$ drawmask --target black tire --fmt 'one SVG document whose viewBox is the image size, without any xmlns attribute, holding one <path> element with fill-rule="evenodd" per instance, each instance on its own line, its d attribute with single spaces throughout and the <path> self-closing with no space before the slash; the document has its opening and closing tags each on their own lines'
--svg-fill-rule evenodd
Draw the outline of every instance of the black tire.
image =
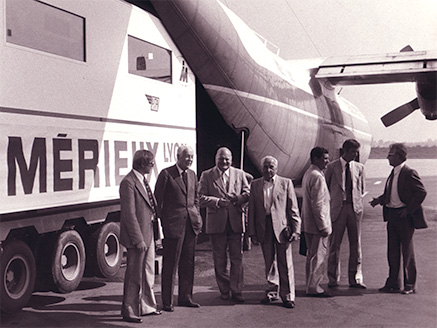
<svg viewBox="0 0 437 328">
<path fill-rule="evenodd" d="M 57 291 L 63 293 L 68 293 L 74 291 L 80 283 L 85 269 L 85 248 L 81 237 L 77 231 L 73 230 L 69 230 L 61 233 L 58 237 L 55 243 L 51 266 L 51 272 L 54 285 Z"/>
<path fill-rule="evenodd" d="M 115 276 L 118 272 L 120 268 L 123 254 L 119 238 L 120 232 L 120 226 L 115 222 L 110 222 L 103 225 L 91 235 L 89 243 L 89 250 L 90 254 L 89 263 L 93 269 L 94 274 L 101 277 L 108 278 Z"/>
<path fill-rule="evenodd" d="M 33 254 L 28 245 L 21 241 L 17 240 L 13 240 L 3 245 L 3 252 L 0 258 L 0 266 L 1 278 L 0 295 L 1 311 L 4 312 L 9 313 L 21 310 L 29 301 L 34 289 L 36 273 L 35 260 Z"/>
</svg>

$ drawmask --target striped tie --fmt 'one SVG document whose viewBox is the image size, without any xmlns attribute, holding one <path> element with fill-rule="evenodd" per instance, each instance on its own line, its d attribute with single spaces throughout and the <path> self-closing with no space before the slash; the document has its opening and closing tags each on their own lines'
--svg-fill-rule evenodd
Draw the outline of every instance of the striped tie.
<svg viewBox="0 0 437 328">
<path fill-rule="evenodd" d="M 153 217 L 156 218 L 156 205 L 154 200 L 153 195 L 147 180 L 144 177 L 143 181 L 146 188 L 147 193 L 148 195 L 149 201 L 151 205 L 153 213 Z"/>
</svg>

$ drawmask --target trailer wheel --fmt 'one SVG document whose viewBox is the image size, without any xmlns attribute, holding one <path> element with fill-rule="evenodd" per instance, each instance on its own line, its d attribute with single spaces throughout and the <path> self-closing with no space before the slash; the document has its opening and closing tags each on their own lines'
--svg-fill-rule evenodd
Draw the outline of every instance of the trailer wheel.
<svg viewBox="0 0 437 328">
<path fill-rule="evenodd" d="M 33 254 L 28 245 L 21 241 L 17 240 L 13 240 L 4 244 L 0 261 L 1 283 L 0 289 L 1 311 L 8 313 L 17 311 L 26 306 L 30 299 L 32 293 L 34 289 L 36 273 L 35 260 Z"/>
<path fill-rule="evenodd" d="M 92 234 L 90 238 L 90 257 L 91 265 L 95 274 L 100 277 L 109 278 L 115 276 L 118 272 L 120 268 L 122 259 L 122 252 L 119 238 L 120 232 L 120 228 L 118 224 L 114 222 L 110 222 L 105 224 Z"/>
<path fill-rule="evenodd" d="M 82 239 L 77 231 L 73 230 L 69 230 L 61 233 L 55 243 L 51 267 L 51 272 L 54 285 L 57 290 L 62 293 L 68 293 L 74 291 L 80 283 L 85 269 L 85 248 Z"/>
</svg>

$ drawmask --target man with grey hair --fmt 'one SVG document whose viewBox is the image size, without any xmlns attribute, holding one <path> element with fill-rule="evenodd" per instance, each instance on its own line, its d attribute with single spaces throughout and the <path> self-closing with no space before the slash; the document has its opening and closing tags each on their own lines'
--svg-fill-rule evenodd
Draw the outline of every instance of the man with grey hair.
<svg viewBox="0 0 437 328">
<path fill-rule="evenodd" d="M 229 293 L 231 293 L 232 299 L 239 304 L 245 301 L 242 294 L 243 280 L 243 266 L 242 262 L 243 252 L 243 235 L 244 231 L 243 214 L 242 208 L 248 200 L 250 192 L 249 185 L 244 171 L 231 166 L 232 162 L 232 153 L 227 147 L 218 148 L 215 158 L 216 165 L 212 168 L 202 172 L 199 185 L 200 202 L 200 206 L 206 208 L 206 232 L 210 237 L 213 255 L 216 280 L 220 291 L 220 298 L 224 300 L 229 299 Z M 227 268 L 227 252 L 229 248 L 230 270 L 229 275 Z"/>
<path fill-rule="evenodd" d="M 178 305 L 195 308 L 201 306 L 192 300 L 194 276 L 194 262 L 197 237 L 202 227 L 202 220 L 199 210 L 198 185 L 197 177 L 194 171 L 188 168 L 193 164 L 194 152 L 191 147 L 183 145 L 178 148 L 176 164 L 161 171 L 158 177 L 154 192 L 158 203 L 158 214 L 162 221 L 164 235 L 163 244 L 163 257 L 162 280 L 161 284 L 163 308 L 164 311 L 173 312 L 173 293 L 175 282 L 175 274 L 178 270 Z"/>
<path fill-rule="evenodd" d="M 384 286 L 378 291 L 388 293 L 396 293 L 400 292 L 400 271 L 401 253 L 402 251 L 403 263 L 404 290 L 401 293 L 407 295 L 415 293 L 416 275 L 417 277 L 414 253 L 413 240 L 414 229 L 421 229 L 427 227 L 422 207 L 421 205 L 426 196 L 426 192 L 418 174 L 415 170 L 408 167 L 405 163 L 407 156 L 407 150 L 404 144 L 400 143 L 395 143 L 390 146 L 387 158 L 393 169 L 387 180 L 383 194 L 370 202 L 371 206 L 382 205 L 384 221 L 387 221 L 387 232 L 388 246 L 387 250 L 389 269 L 389 275 Z"/>
<path fill-rule="evenodd" d="M 268 283 L 272 283 L 269 278 L 276 255 L 279 274 L 279 293 L 285 308 L 295 308 L 295 285 L 291 241 L 299 239 L 301 230 L 301 222 L 296 195 L 294 189 L 293 183 L 290 179 L 281 177 L 277 175 L 278 163 L 277 159 L 271 156 L 266 156 L 261 161 L 262 171 L 263 177 L 254 180 L 251 185 L 251 191 L 249 203 L 249 226 L 248 224 L 249 236 L 256 242 L 261 243 L 265 264 L 265 272 Z M 271 303 L 272 299 L 268 292 L 265 297 L 261 302 L 265 304 Z"/>
<path fill-rule="evenodd" d="M 151 171 L 154 165 L 154 154 L 147 150 L 139 150 L 134 153 L 133 168 L 123 179 L 120 184 L 120 243 L 127 248 L 127 264 L 124 283 L 123 301 L 121 313 L 124 321 L 142 323 L 140 316 L 162 313 L 157 308 L 156 301 L 153 289 L 155 274 L 155 248 L 152 222 L 156 217 L 156 200 L 153 195 L 146 177 Z"/>
</svg>

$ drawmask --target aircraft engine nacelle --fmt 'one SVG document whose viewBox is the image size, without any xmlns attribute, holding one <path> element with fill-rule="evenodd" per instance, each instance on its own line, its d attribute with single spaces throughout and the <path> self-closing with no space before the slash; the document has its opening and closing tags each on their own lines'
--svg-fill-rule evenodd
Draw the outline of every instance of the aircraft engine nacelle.
<svg viewBox="0 0 437 328">
<path fill-rule="evenodd" d="M 418 102 L 422 113 L 426 119 L 431 120 L 437 120 L 437 79 L 436 74 L 431 74 L 419 79 L 416 83 L 416 90 Z"/>
</svg>

